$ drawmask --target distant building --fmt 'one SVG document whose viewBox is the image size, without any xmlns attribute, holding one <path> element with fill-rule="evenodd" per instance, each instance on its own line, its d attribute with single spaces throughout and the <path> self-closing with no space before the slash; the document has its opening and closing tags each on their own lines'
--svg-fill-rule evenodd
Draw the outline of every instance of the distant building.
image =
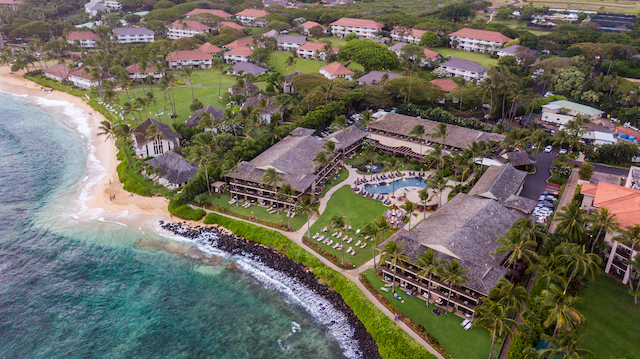
<svg viewBox="0 0 640 359">
<path fill-rule="evenodd" d="M 316 22 L 312 21 L 305 21 L 307 22 L 303 23 L 299 26 L 301 29 L 301 33 L 302 33 L 309 36 L 310 35 L 310 30 L 315 27 L 317 26 L 321 28 L 322 29 L 324 34 L 328 34 L 328 28 L 323 26 L 320 24 Z"/>
<path fill-rule="evenodd" d="M 267 69 L 254 64 L 249 62 L 239 62 L 232 66 L 231 70 L 233 74 L 237 75 L 242 74 L 250 74 L 255 77 L 259 76 L 267 71 Z"/>
<path fill-rule="evenodd" d="M 560 126 L 561 125 L 565 125 L 570 121 L 574 119 L 579 115 L 589 120 L 595 119 L 602 115 L 605 112 L 592 107 L 564 100 L 554 101 L 542 106 L 542 112 L 541 121 L 544 123 Z"/>
<path fill-rule="evenodd" d="M 186 19 L 187 18 L 191 16 L 202 14 L 208 14 L 216 16 L 221 18 L 225 20 L 229 20 L 234 16 L 222 10 L 210 9 L 195 9 L 185 14 Z"/>
<path fill-rule="evenodd" d="M 310 59 L 315 59 L 317 53 L 320 59 L 324 60 L 326 57 L 324 50 L 325 43 L 315 42 L 307 42 L 296 49 L 298 57 Z M 333 53 L 337 53 L 339 48 L 331 47 Z"/>
<path fill-rule="evenodd" d="M 255 39 L 253 38 L 242 38 L 222 46 L 224 47 L 222 48 L 229 49 L 234 49 L 240 47 L 248 47 L 252 49 L 256 46 L 254 43 Z M 259 47 L 264 45 L 264 43 L 258 41 L 257 46 Z"/>
<path fill-rule="evenodd" d="M 264 27 L 268 22 L 264 20 L 258 20 L 258 19 L 268 15 L 270 13 L 266 11 L 258 9 L 245 9 L 240 12 L 235 14 L 236 18 L 241 21 L 243 25 L 247 26 Z"/>
<path fill-rule="evenodd" d="M 276 106 L 274 99 L 268 96 L 261 94 L 257 95 L 246 99 L 246 100 L 242 106 L 242 110 L 243 109 L 251 108 L 260 105 L 262 99 L 265 99 L 267 102 L 267 108 L 260 110 L 259 114 L 260 122 L 267 124 L 271 123 L 273 115 L 276 113 L 279 113 L 281 117 L 284 113 L 284 109 L 280 106 Z"/>
<path fill-rule="evenodd" d="M 280 35 L 275 37 L 279 50 L 288 51 L 294 50 L 308 42 L 305 36 L 284 35 Z"/>
<path fill-rule="evenodd" d="M 636 22 L 636 15 L 613 14 L 605 13 L 598 13 L 590 18 L 590 22 L 599 25 L 599 30 L 606 32 L 616 32 L 620 33 L 629 31 L 633 29 Z M 577 14 L 576 19 L 577 21 Z"/>
<path fill-rule="evenodd" d="M 349 18 L 342 18 L 330 24 L 332 35 L 339 37 L 343 37 L 351 33 L 354 33 L 362 38 L 367 38 L 371 39 L 376 37 L 379 30 L 383 29 L 385 26 L 373 20 Z"/>
<path fill-rule="evenodd" d="M 106 12 L 110 11 L 109 7 L 105 4 L 101 2 L 96 0 L 92 0 L 84 5 L 85 7 L 85 11 L 89 16 L 90 17 L 94 17 L 101 11 Z"/>
<path fill-rule="evenodd" d="M 468 51 L 485 53 L 494 52 L 503 47 L 505 43 L 511 41 L 512 39 L 496 31 L 481 30 L 477 29 L 464 28 L 450 34 L 449 33 L 451 47 L 456 49 Z"/>
<path fill-rule="evenodd" d="M 253 49 L 249 47 L 238 47 L 232 49 L 229 51 L 224 53 L 223 56 L 224 60 L 228 63 L 249 62 L 251 54 L 253 53 Z"/>
<path fill-rule="evenodd" d="M 338 78 L 343 78 L 348 80 L 352 80 L 355 73 L 336 61 L 328 65 L 321 67 L 319 71 L 322 75 L 331 80 Z"/>
<path fill-rule="evenodd" d="M 637 129 L 624 126 L 619 126 L 615 128 L 614 132 L 616 136 L 620 139 L 634 143 L 640 143 L 640 133 Z"/>
<path fill-rule="evenodd" d="M 506 48 L 503 48 L 496 51 L 496 55 L 499 57 L 508 56 L 514 56 L 517 60 L 520 65 L 525 57 L 529 57 L 532 59 L 531 64 L 538 61 L 540 57 L 536 52 L 526 47 L 519 45 L 513 45 Z"/>
<path fill-rule="evenodd" d="M 218 23 L 216 27 L 220 29 L 224 28 L 225 27 L 229 27 L 238 30 L 244 30 L 245 28 L 245 27 L 241 25 L 234 22 L 224 21 L 222 21 Z"/>
<path fill-rule="evenodd" d="M 174 152 L 166 152 L 158 156 L 152 158 L 146 162 L 156 168 L 160 168 L 158 184 L 159 184 L 171 189 L 180 188 L 187 184 L 190 180 L 194 178 L 198 170 L 198 166 L 190 163 L 181 156 Z"/>
<path fill-rule="evenodd" d="M 211 68 L 212 64 L 213 57 L 209 54 L 199 50 L 179 50 L 166 56 L 165 58 L 169 65 L 170 69 L 179 69 L 186 66 L 195 69 L 207 69 Z"/>
<path fill-rule="evenodd" d="M 218 54 L 223 50 L 218 47 L 214 45 L 209 42 L 205 42 L 205 43 L 198 47 L 198 51 L 199 50 L 205 53 L 212 54 Z"/>
<path fill-rule="evenodd" d="M 156 80 L 158 80 L 163 77 L 164 73 L 159 72 L 156 67 L 152 65 L 148 65 L 146 69 L 143 71 L 139 64 L 134 64 L 125 68 L 129 74 L 129 78 L 132 79 L 144 80 L 151 76 Z"/>
<path fill-rule="evenodd" d="M 186 126 L 191 128 L 196 127 L 200 125 L 199 121 L 203 113 L 207 112 L 217 125 L 216 126 L 222 123 L 224 118 L 224 110 L 207 105 L 206 107 L 197 110 L 193 112 L 193 113 L 185 123 Z M 217 132 L 215 127 L 212 129 L 208 128 L 204 131 L 212 131 Z"/>
<path fill-rule="evenodd" d="M 100 40 L 98 35 L 90 31 L 70 31 L 67 36 L 67 43 L 73 44 L 78 43 L 80 47 L 85 48 L 94 48 L 96 45 L 96 41 Z"/>
<path fill-rule="evenodd" d="M 101 85 L 103 81 L 108 80 L 114 80 L 114 76 L 108 73 L 101 70 L 98 70 L 100 77 L 99 79 L 93 79 L 90 72 L 86 72 L 84 68 L 69 72 L 68 81 L 71 81 L 76 86 L 80 88 L 87 89 L 93 87 L 97 87 Z"/>
<path fill-rule="evenodd" d="M 65 64 L 57 64 L 44 69 L 42 72 L 44 76 L 57 81 L 61 82 L 67 80 L 69 75 L 69 71 Z"/>
<path fill-rule="evenodd" d="M 442 78 L 444 79 L 435 79 L 431 81 L 430 82 L 437 87 L 446 93 L 448 93 L 452 91 L 456 88 L 457 88 L 457 84 L 452 79 L 446 78 Z"/>
<path fill-rule="evenodd" d="M 154 42 L 154 32 L 144 27 L 121 27 L 113 29 L 114 37 L 116 41 L 122 44 L 127 43 L 145 43 Z"/>
<path fill-rule="evenodd" d="M 382 82 L 382 79 L 385 75 L 387 78 L 387 80 L 391 80 L 402 77 L 402 75 L 395 73 L 379 71 L 373 71 L 361 77 L 356 80 L 359 84 L 368 84 L 366 85 L 378 84 Z"/>
<path fill-rule="evenodd" d="M 132 139 L 133 137 L 136 158 L 141 159 L 151 157 L 155 157 L 172 150 L 180 146 L 181 135 L 173 131 L 169 125 L 150 118 L 149 118 L 133 130 Z M 150 126 L 154 126 L 162 135 L 154 138 L 148 138 L 148 130 Z"/>
<path fill-rule="evenodd" d="M 198 34 L 211 32 L 211 27 L 195 21 L 177 20 L 168 26 L 168 38 L 174 40 L 186 37 L 192 37 Z"/>
<path fill-rule="evenodd" d="M 229 87 L 229 92 L 233 95 L 240 95 L 248 97 L 257 93 L 261 90 L 254 84 L 245 78 L 242 82 L 242 84 L 237 84 L 239 83 L 234 84 L 230 89 Z"/>
<path fill-rule="evenodd" d="M 530 158 L 526 151 L 520 149 L 515 151 L 506 153 L 502 157 L 506 158 L 510 164 L 514 167 L 519 170 L 528 171 L 533 167 L 536 161 Z"/>
<path fill-rule="evenodd" d="M 439 62 L 444 60 L 444 59 L 441 54 L 433 50 L 429 49 L 423 49 L 424 58 L 421 61 L 420 65 L 423 66 L 434 66 Z"/>
<path fill-rule="evenodd" d="M 594 131 L 587 131 L 582 134 L 581 138 L 586 144 L 598 146 L 603 145 L 607 145 L 614 144 L 617 142 L 615 137 L 613 133 L 608 132 Z"/>
<path fill-rule="evenodd" d="M 440 64 L 440 68 L 445 69 L 451 77 L 461 77 L 468 81 L 481 81 L 486 78 L 488 73 L 489 69 L 475 62 L 469 60 L 457 59 L 453 59 Z"/>
<path fill-rule="evenodd" d="M 8 8 L 15 11 L 16 10 L 18 9 L 18 4 L 19 6 L 20 2 L 19 0 L 0 0 L 0 7 L 3 7 Z"/>
<path fill-rule="evenodd" d="M 297 76 L 303 74 L 299 70 L 291 74 L 287 75 L 284 76 L 283 91 L 283 93 L 292 94 L 290 93 L 295 93 L 295 90 L 292 83 L 292 79 Z"/>
<path fill-rule="evenodd" d="M 391 32 L 391 38 L 395 41 L 403 42 L 408 43 L 412 43 L 418 45 L 420 44 L 421 38 L 424 33 L 426 33 L 426 30 L 422 30 L 403 27 L 395 27 Z"/>
</svg>

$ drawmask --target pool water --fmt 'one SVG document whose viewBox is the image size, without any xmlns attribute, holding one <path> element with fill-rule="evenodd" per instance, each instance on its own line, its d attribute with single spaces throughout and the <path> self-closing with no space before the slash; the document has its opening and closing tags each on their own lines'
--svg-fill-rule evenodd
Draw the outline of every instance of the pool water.
<svg viewBox="0 0 640 359">
<path fill-rule="evenodd" d="M 390 182 L 384 185 L 378 185 L 368 184 L 364 187 L 368 192 L 376 194 L 390 194 L 394 189 L 397 190 L 401 188 L 408 187 L 417 187 L 426 188 L 427 186 L 425 179 L 407 178 L 395 180 L 395 188 L 393 182 Z"/>
</svg>

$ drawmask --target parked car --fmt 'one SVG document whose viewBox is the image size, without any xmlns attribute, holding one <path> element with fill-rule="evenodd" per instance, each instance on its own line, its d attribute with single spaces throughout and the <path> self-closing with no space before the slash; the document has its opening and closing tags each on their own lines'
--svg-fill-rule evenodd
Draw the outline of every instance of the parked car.
<svg viewBox="0 0 640 359">
<path fill-rule="evenodd" d="M 544 150 L 545 153 L 550 153 L 553 149 L 554 148 L 550 145 L 548 146 L 546 146 Z"/>
<path fill-rule="evenodd" d="M 566 150 L 568 149 L 562 148 L 559 150 L 559 154 L 565 154 L 569 151 Z"/>
</svg>

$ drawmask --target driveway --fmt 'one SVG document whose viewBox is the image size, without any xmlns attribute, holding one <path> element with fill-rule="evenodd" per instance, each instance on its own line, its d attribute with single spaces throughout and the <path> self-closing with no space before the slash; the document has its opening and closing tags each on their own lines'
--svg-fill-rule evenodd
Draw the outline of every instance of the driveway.
<svg viewBox="0 0 640 359">
<path fill-rule="evenodd" d="M 550 175 L 550 169 L 552 165 L 552 161 L 556 158 L 557 152 L 554 151 L 550 153 L 546 153 L 542 152 L 536 155 L 536 173 L 527 175 L 525 178 L 524 184 L 520 196 L 527 198 L 532 199 L 537 201 L 540 195 L 545 189 L 547 185 L 546 180 Z"/>
<path fill-rule="evenodd" d="M 626 177 L 629 173 L 629 169 L 610 166 L 605 165 L 601 164 L 591 163 L 594 167 L 594 172 L 602 173 L 612 175 L 618 176 L 622 176 Z"/>
</svg>

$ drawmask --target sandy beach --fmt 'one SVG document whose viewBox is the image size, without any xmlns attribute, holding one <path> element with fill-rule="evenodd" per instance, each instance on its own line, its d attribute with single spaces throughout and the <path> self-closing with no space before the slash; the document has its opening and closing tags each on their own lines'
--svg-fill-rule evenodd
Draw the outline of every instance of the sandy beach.
<svg viewBox="0 0 640 359">
<path fill-rule="evenodd" d="M 105 120 L 104 116 L 97 112 L 83 99 L 58 90 L 44 91 L 41 85 L 26 79 L 17 74 L 11 74 L 10 67 L 4 66 L 0 68 L 0 90 L 19 95 L 26 95 L 32 97 L 39 97 L 47 99 L 68 101 L 89 114 L 89 125 L 91 129 L 91 143 L 96 149 L 95 154 L 101 166 L 109 173 L 100 184 L 94 185 L 91 191 L 92 195 L 85 203 L 88 209 L 102 209 L 106 215 L 112 214 L 121 216 L 122 213 L 138 213 L 136 223 L 128 223 L 137 228 L 140 228 L 140 221 L 145 222 L 152 218 L 166 221 L 171 219 L 167 209 L 168 199 L 161 197 L 144 197 L 131 194 L 122 189 L 122 185 L 118 180 L 116 169 L 118 162 L 116 158 L 116 149 L 113 139 L 106 140 L 105 136 L 98 135 L 100 122 Z M 108 199 L 115 195 L 114 201 Z M 128 215 L 126 219 L 131 219 Z"/>
</svg>

